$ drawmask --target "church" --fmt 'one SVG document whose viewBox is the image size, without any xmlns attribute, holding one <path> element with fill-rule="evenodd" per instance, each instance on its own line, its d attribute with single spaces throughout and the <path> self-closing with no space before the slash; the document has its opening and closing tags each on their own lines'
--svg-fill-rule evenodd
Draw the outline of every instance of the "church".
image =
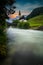
<svg viewBox="0 0 43 65">
<path fill-rule="evenodd" d="M 21 11 L 19 9 L 19 18 L 20 22 L 27 22 L 25 15 L 21 15 Z"/>
</svg>

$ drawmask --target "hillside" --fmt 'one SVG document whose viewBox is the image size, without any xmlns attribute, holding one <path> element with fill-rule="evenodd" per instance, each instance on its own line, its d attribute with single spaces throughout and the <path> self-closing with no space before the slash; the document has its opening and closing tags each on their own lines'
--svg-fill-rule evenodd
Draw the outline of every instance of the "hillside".
<svg viewBox="0 0 43 65">
<path fill-rule="evenodd" d="M 31 14 L 26 17 L 27 20 L 34 17 L 39 15 L 43 15 L 43 7 L 37 7 L 39 8 L 36 8 L 30 13 Z"/>
<path fill-rule="evenodd" d="M 31 28 L 35 29 L 36 28 L 37 30 L 37 27 L 43 26 L 43 15 L 38 15 L 40 16 L 37 16 L 28 20 L 29 24 L 30 24 Z"/>
</svg>

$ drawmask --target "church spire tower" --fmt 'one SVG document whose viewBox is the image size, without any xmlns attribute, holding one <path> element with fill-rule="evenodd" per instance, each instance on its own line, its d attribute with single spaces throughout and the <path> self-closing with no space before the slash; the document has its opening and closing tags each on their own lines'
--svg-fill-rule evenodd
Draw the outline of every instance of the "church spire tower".
<svg viewBox="0 0 43 65">
<path fill-rule="evenodd" d="M 21 11 L 19 9 L 19 19 L 21 16 Z"/>
</svg>

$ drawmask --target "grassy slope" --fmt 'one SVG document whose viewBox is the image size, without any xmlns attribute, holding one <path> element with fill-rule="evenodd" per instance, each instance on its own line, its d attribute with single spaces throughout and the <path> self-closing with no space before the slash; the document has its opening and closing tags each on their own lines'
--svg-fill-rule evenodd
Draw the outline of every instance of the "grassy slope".
<svg viewBox="0 0 43 65">
<path fill-rule="evenodd" d="M 43 15 L 38 15 L 40 16 L 37 16 L 28 20 L 29 23 L 31 27 L 36 27 L 43 26 Z"/>
</svg>

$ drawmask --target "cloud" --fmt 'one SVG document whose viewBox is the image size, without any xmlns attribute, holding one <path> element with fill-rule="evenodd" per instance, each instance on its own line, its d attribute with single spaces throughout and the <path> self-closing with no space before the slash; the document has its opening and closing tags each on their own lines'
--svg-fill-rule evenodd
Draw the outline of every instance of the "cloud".
<svg viewBox="0 0 43 65">
<path fill-rule="evenodd" d="M 26 15 L 30 14 L 33 9 L 39 7 L 43 6 L 43 5 L 36 1 L 34 2 L 36 3 L 27 3 L 23 4 L 23 5 L 19 3 L 20 4 L 15 4 L 16 6 L 16 13 L 13 13 L 15 14 L 8 16 L 11 18 L 16 18 L 17 15 L 18 17 L 19 9 L 21 11 L 21 15 Z"/>
<path fill-rule="evenodd" d="M 29 10 L 30 9 L 36 8 L 42 6 L 40 3 L 36 3 L 32 4 L 33 3 L 28 3 L 24 5 L 24 8 Z"/>
<path fill-rule="evenodd" d="M 10 18 L 16 18 L 18 15 L 17 11 L 16 13 L 12 14 L 9 15 Z"/>
<path fill-rule="evenodd" d="M 30 12 L 35 8 L 42 6 L 43 6 L 43 5 L 42 5 L 36 1 L 33 5 L 33 3 L 27 3 L 23 5 L 19 4 L 16 4 L 16 8 L 17 6 L 16 10 L 26 11 Z"/>
</svg>

